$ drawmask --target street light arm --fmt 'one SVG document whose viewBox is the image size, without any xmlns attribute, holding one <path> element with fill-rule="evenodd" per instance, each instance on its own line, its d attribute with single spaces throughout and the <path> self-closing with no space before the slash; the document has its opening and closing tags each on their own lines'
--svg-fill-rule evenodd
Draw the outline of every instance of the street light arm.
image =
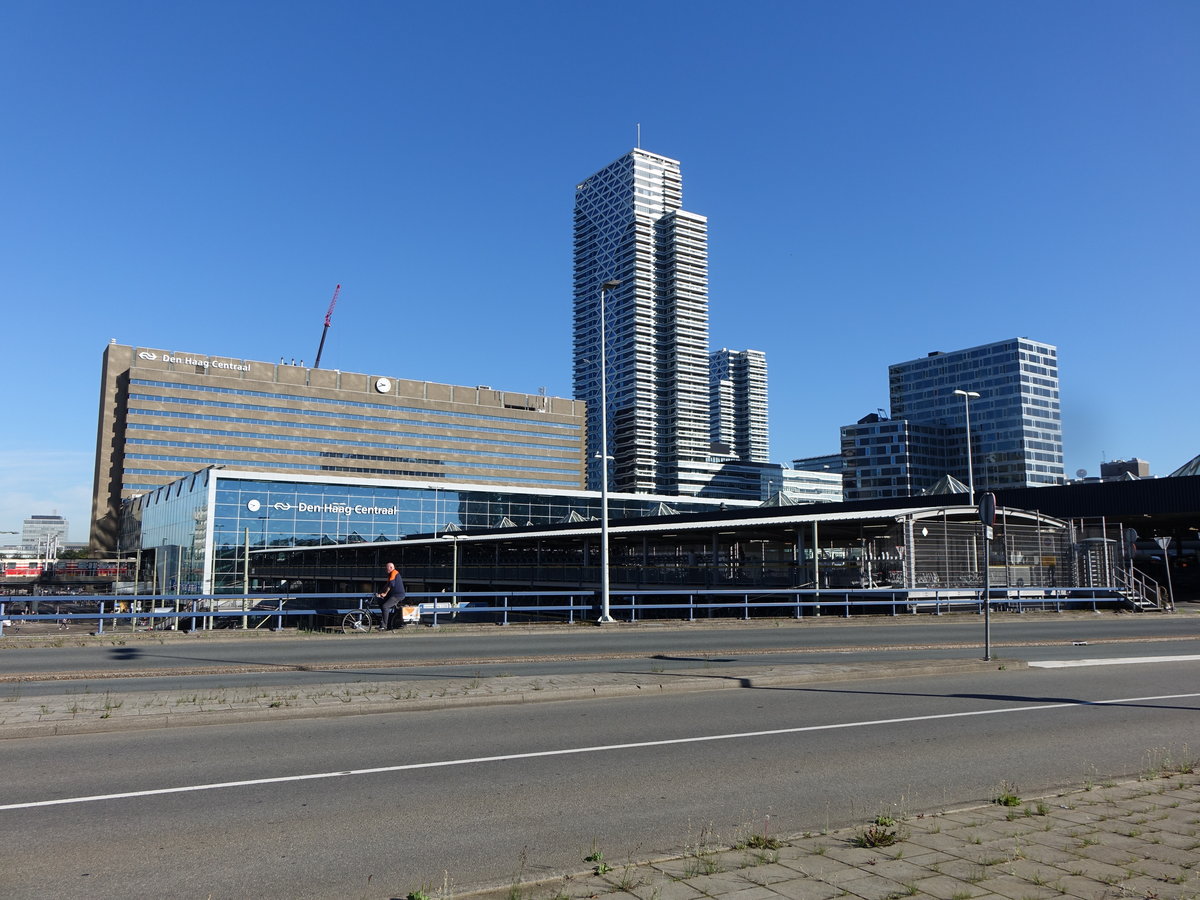
<svg viewBox="0 0 1200 900">
<path fill-rule="evenodd" d="M 975 502 L 974 495 L 973 465 L 972 456 L 970 420 L 970 399 L 980 397 L 979 392 L 956 389 L 952 393 L 963 397 L 964 403 L 967 459 L 968 471 L 969 503 L 973 506 Z"/>
</svg>

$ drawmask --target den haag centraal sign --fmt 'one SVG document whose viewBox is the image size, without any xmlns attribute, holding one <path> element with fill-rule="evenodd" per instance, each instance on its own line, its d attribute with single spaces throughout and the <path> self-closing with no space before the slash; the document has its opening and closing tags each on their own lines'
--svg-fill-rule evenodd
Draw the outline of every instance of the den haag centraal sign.
<svg viewBox="0 0 1200 900">
<path fill-rule="evenodd" d="M 276 502 L 270 505 L 274 510 L 282 512 L 294 510 L 300 513 L 316 513 L 340 515 L 344 516 L 357 515 L 396 516 L 399 511 L 399 506 L 357 505 L 333 502 L 322 504 Z M 256 511 L 261 507 L 260 502 L 252 499 L 247 505 L 251 512 Z"/>
<path fill-rule="evenodd" d="M 143 350 L 138 353 L 138 358 L 149 361 L 160 361 L 171 364 L 190 365 L 209 369 L 244 372 L 250 372 L 250 364 L 224 359 L 212 359 L 187 355 L 173 355 L 166 353 L 157 353 L 153 351 Z"/>
</svg>

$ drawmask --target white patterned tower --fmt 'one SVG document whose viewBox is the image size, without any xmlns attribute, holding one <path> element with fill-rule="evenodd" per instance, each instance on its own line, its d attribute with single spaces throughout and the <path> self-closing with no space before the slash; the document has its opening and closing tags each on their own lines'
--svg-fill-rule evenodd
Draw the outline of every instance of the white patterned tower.
<svg viewBox="0 0 1200 900">
<path fill-rule="evenodd" d="M 606 293 L 607 386 L 610 469 L 609 484 L 617 491 L 671 494 L 695 494 L 703 482 L 689 474 L 707 459 L 710 447 L 707 267 L 707 219 L 681 209 L 682 185 L 679 162 L 636 148 L 576 186 L 574 217 L 574 397 L 588 403 L 588 485 L 594 489 L 600 482 L 600 286 L 613 279 L 621 284 Z"/>
<path fill-rule="evenodd" d="M 711 431 L 713 443 L 727 446 L 740 461 L 765 463 L 769 461 L 769 442 L 767 388 L 767 369 L 765 355 L 762 351 L 752 350 L 737 351 L 724 348 L 711 354 Z"/>
</svg>

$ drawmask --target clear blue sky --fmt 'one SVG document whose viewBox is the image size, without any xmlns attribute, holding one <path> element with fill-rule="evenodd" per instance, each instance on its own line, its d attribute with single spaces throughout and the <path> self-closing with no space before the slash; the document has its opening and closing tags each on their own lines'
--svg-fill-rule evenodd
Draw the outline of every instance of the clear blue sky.
<svg viewBox="0 0 1200 900">
<path fill-rule="evenodd" d="M 767 352 L 774 460 L 835 451 L 839 427 L 888 404 L 887 364 L 1022 335 L 1059 346 L 1067 472 L 1097 472 L 1102 458 L 1142 457 L 1162 476 L 1200 452 L 1196 335 L 1200 272 L 1200 5 L 1195 2 L 564 2 L 212 2 L 8 0 L 0 6 L 0 210 L 0 263 L 6 327 L 0 373 L 7 403 L 0 446 L 0 530 L 18 530 L 25 515 L 58 511 L 72 519 L 72 540 L 87 538 L 101 354 L 107 341 L 262 360 L 313 359 L 334 284 L 344 285 L 322 360 L 330 368 L 570 396 L 571 218 L 574 185 L 635 145 L 682 160 L 685 208 L 710 218 L 711 344 Z"/>
</svg>

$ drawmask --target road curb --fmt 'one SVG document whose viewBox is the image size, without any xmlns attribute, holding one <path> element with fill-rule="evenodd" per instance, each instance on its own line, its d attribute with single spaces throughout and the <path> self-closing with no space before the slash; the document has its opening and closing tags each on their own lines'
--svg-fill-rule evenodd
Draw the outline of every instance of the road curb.
<svg viewBox="0 0 1200 900">
<path fill-rule="evenodd" d="M 238 724 L 547 702 L 621 698 L 659 694 L 790 687 L 846 680 L 873 680 L 1028 668 L 1024 660 L 957 660 L 893 661 L 884 663 L 820 664 L 778 667 L 756 667 L 737 674 L 697 669 L 675 675 L 582 675 L 539 678 L 504 676 L 488 679 L 477 688 L 463 688 L 460 682 L 437 682 L 424 685 L 418 695 L 387 698 L 371 688 L 385 683 L 365 681 L 352 685 L 358 696 L 341 699 L 334 693 L 350 690 L 345 684 L 305 687 L 306 692 L 328 692 L 330 697 L 293 706 L 289 701 L 248 701 L 243 709 L 178 708 L 173 712 L 143 714 L 129 711 L 153 698 L 168 702 L 163 694 L 178 695 L 179 691 L 105 695 L 106 709 L 85 711 L 90 716 L 31 722 L 9 721 L 5 713 L 28 713 L 34 701 L 26 701 L 22 707 L 0 708 L 0 740 L 160 729 L 174 727 Z M 466 691 L 456 696 L 446 696 L 444 692 L 451 689 Z M 396 681 L 387 681 L 387 689 L 397 691 Z M 79 695 L 72 695 L 72 702 L 78 704 Z M 39 700 L 38 709 L 50 705 Z"/>
</svg>

